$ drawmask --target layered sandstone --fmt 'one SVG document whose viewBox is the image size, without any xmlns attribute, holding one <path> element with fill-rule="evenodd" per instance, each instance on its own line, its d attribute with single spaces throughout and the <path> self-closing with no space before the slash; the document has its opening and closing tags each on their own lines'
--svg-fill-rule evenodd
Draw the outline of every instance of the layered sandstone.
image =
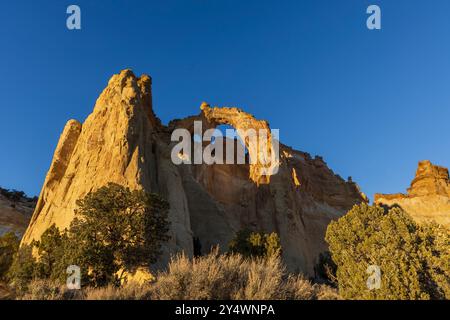
<svg viewBox="0 0 450 320">
<path fill-rule="evenodd" d="M 280 144 L 279 150 L 278 173 L 272 176 L 264 174 L 265 164 L 258 162 L 242 164 L 190 164 L 174 165 L 170 157 L 175 142 L 171 142 L 171 133 L 178 128 L 186 128 L 192 132 L 194 120 L 202 121 L 204 131 L 224 123 L 241 130 L 256 129 L 271 129 L 266 121 L 258 119 L 238 108 L 220 108 L 202 104 L 199 115 L 173 121 L 167 126 L 162 125 L 152 111 L 151 78 L 145 75 L 138 78 L 128 69 L 113 77 L 97 101 L 93 112 L 82 125 L 74 120 L 69 121 L 64 130 L 57 147 L 31 222 L 23 239 L 23 243 L 29 243 L 40 236 L 53 223 L 62 228 L 67 227 L 73 218 L 77 199 L 109 182 L 114 182 L 133 188 L 161 194 L 170 202 L 171 239 L 165 248 L 165 252 L 160 264 L 166 263 L 169 254 L 182 250 L 192 256 L 194 237 L 200 242 L 202 254 L 208 252 L 212 246 L 218 245 L 225 251 L 228 243 L 237 231 L 245 227 L 268 232 L 275 231 L 280 235 L 284 259 L 291 270 L 297 270 L 313 275 L 313 267 L 320 252 L 326 250 L 324 235 L 328 222 L 341 216 L 355 204 L 367 200 L 353 181 L 345 181 L 330 170 L 322 159 Z M 261 150 L 250 142 L 243 140 L 251 157 L 261 157 Z M 270 146 L 273 138 L 270 133 L 265 143 Z M 273 150 L 269 147 L 269 156 Z"/>
<path fill-rule="evenodd" d="M 413 218 L 419 222 L 426 222 L 433 221 L 450 228 L 450 181 L 448 169 L 437 165 L 433 165 L 429 160 L 419 162 L 415 177 L 411 183 L 411 185 L 406 194 L 376 194 L 374 200 L 376 204 L 393 205 L 397 205 L 401 207 L 410 214 Z"/>
</svg>

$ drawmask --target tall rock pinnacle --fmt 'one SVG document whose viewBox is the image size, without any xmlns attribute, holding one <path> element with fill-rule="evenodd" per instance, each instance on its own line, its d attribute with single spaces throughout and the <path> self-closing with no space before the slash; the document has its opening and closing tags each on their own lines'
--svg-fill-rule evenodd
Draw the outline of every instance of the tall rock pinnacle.
<svg viewBox="0 0 450 320">
<path fill-rule="evenodd" d="M 152 109 L 151 78 L 145 75 L 138 78 L 129 70 L 125 70 L 113 76 L 95 104 L 94 110 L 82 125 L 73 119 L 68 122 L 61 136 L 39 198 L 38 203 L 29 226 L 23 238 L 22 243 L 29 243 L 35 239 L 39 239 L 41 235 L 53 222 L 61 229 L 68 227 L 73 218 L 77 200 L 94 190 L 110 182 L 114 182 L 135 189 L 144 189 L 150 192 L 164 193 L 168 187 L 165 183 L 158 185 L 158 175 L 162 177 L 169 172 L 158 172 L 162 168 L 157 168 L 158 156 L 154 153 L 158 146 L 153 137 L 157 133 L 160 122 L 155 116 Z M 171 212 L 173 222 L 177 228 L 177 215 L 181 214 L 182 226 L 188 218 L 187 212 L 179 212 L 177 205 L 172 205 Z M 178 202 L 184 207 L 188 206 L 182 203 L 183 197 L 181 192 Z M 178 238 L 183 237 L 183 230 L 177 230 Z M 190 250 L 191 243 L 189 239 L 184 245 Z M 185 236 L 190 238 L 190 230 L 185 230 Z"/>
</svg>

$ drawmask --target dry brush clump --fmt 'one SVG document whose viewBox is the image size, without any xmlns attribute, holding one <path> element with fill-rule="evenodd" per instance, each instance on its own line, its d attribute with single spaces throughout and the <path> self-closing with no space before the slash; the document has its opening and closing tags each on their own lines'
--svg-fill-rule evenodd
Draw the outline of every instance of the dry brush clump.
<svg viewBox="0 0 450 320">
<path fill-rule="evenodd" d="M 45 280 L 34 280 L 29 283 L 27 292 L 23 293 L 18 292 L 15 297 L 18 300 L 149 300 L 150 284 L 141 285 L 134 282 L 128 283 L 121 286 L 108 285 L 103 287 L 93 288 L 95 287 L 87 287 L 80 290 L 69 290 L 66 285 L 62 285 L 57 281 Z"/>
<path fill-rule="evenodd" d="M 66 286 L 61 284 L 57 281 L 54 281 L 46 279 L 35 279 L 30 282 L 26 291 L 16 291 L 16 299 L 19 300 L 83 300 L 84 296 L 82 291 L 74 290 L 69 290 Z"/>
<path fill-rule="evenodd" d="M 119 287 L 111 285 L 105 287 L 95 288 L 89 287 L 83 291 L 83 299 L 88 300 L 150 300 L 150 284 L 139 284 L 135 282 L 130 282 Z"/>
<path fill-rule="evenodd" d="M 314 284 L 300 275 L 289 274 L 278 256 L 274 256 L 255 258 L 246 258 L 238 254 L 219 254 L 217 249 L 208 255 L 191 259 L 182 253 L 173 257 L 166 271 L 162 271 L 156 274 L 156 281 L 140 285 L 135 282 L 126 283 L 119 287 L 112 285 L 97 288 L 87 287 L 80 290 L 69 290 L 58 282 L 47 280 L 33 280 L 29 285 L 27 292 L 17 299 L 36 300 L 64 300 L 68 299 L 81 300 L 193 300 L 298 300 L 325 299 L 339 299 L 337 291 L 329 286 Z"/>
<path fill-rule="evenodd" d="M 337 299 L 338 295 L 332 288 L 322 285 L 314 285 L 308 280 L 299 275 L 288 274 L 279 256 L 270 256 L 266 258 L 244 258 L 240 255 L 234 254 L 221 255 L 216 250 L 206 256 L 190 259 L 182 253 L 171 260 L 167 271 L 157 274 L 157 280 L 150 288 L 150 295 L 152 299 L 161 299 L 165 300 L 178 299 L 194 300 L 201 299 L 261 300 L 272 299 L 276 300 L 293 299 L 303 300 L 316 299 Z"/>
</svg>

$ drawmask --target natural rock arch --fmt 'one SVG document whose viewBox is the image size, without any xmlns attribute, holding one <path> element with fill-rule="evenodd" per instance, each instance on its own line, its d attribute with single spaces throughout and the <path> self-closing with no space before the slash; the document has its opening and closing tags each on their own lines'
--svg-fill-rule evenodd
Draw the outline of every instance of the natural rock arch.
<svg viewBox="0 0 450 320">
<path fill-rule="evenodd" d="M 191 134 L 194 134 L 194 121 L 201 121 L 203 131 L 222 125 L 229 125 L 236 129 L 237 134 L 244 143 L 248 151 L 250 159 L 250 167 L 249 178 L 258 185 L 270 183 L 270 176 L 278 171 L 279 159 L 278 141 L 272 135 L 268 122 L 264 120 L 258 120 L 252 115 L 238 108 L 232 107 L 211 107 L 205 102 L 200 105 L 201 112 L 199 115 L 186 118 L 185 119 L 172 121 L 169 125 L 172 131 L 178 128 L 183 128 L 189 130 Z"/>
</svg>

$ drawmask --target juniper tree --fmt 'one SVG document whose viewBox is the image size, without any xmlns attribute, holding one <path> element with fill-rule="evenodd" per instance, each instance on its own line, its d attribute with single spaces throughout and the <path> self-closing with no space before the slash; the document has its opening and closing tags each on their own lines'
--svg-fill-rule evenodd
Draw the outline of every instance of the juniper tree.
<svg viewBox="0 0 450 320">
<path fill-rule="evenodd" d="M 353 299 L 437 299 L 450 297 L 449 286 L 450 282 L 449 253 L 450 246 L 449 242 L 448 231 L 434 225 L 421 226 L 415 223 L 410 216 L 399 208 L 393 208 L 389 210 L 379 206 L 370 206 L 365 203 L 354 207 L 346 215 L 331 223 L 327 228 L 326 237 L 333 260 L 337 266 L 337 276 L 339 292 L 344 298 Z M 379 289 L 374 289 L 367 285 L 369 266 L 378 266 L 381 273 Z"/>
<path fill-rule="evenodd" d="M 234 238 L 230 241 L 229 246 L 229 251 L 233 253 L 237 253 L 241 254 L 245 257 L 264 257 L 274 255 L 279 255 L 281 252 L 281 248 L 279 236 L 274 232 L 269 234 L 262 232 L 254 232 L 247 228 L 242 230 L 238 231 Z"/>
<path fill-rule="evenodd" d="M 121 276 L 116 274 L 119 270 L 132 272 L 138 267 L 146 267 L 155 262 L 161 253 L 161 244 L 169 239 L 167 234 L 169 229 L 168 214 L 169 205 L 166 200 L 155 194 L 150 194 L 140 190 L 131 191 L 130 189 L 117 184 L 110 183 L 94 192 L 90 193 L 77 202 L 78 207 L 75 218 L 71 224 L 69 231 L 69 235 L 71 246 L 67 251 L 73 253 L 73 264 L 78 264 L 85 270 L 89 270 L 90 281 L 96 286 L 119 281 Z M 66 255 L 66 260 L 69 264 L 71 257 Z"/>
</svg>

